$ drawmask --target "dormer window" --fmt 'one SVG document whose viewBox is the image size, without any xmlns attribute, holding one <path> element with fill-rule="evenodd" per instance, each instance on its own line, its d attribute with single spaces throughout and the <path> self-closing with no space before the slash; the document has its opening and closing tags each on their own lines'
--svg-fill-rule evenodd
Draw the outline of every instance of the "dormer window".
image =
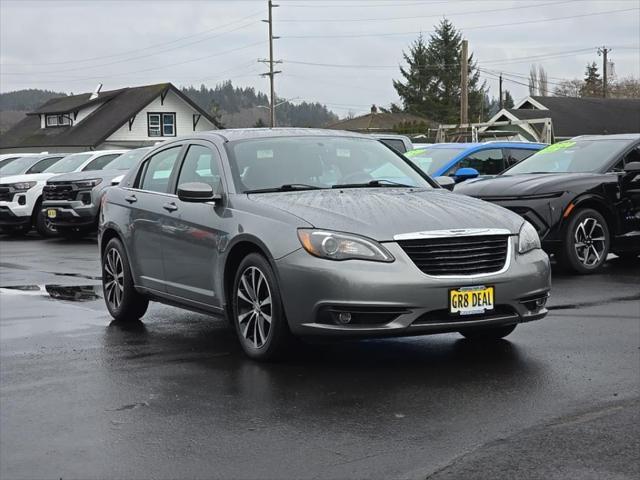
<svg viewBox="0 0 640 480">
<path fill-rule="evenodd" d="M 51 115 L 47 114 L 46 117 L 46 127 L 52 127 L 67 126 L 71 125 L 71 121 L 68 115 L 63 114 L 59 114 Z"/>
</svg>

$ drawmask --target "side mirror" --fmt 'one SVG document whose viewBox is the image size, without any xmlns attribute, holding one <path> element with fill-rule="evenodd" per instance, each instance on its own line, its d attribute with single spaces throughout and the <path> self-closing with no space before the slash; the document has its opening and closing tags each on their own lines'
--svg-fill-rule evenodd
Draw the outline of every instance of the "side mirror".
<svg viewBox="0 0 640 480">
<path fill-rule="evenodd" d="M 111 186 L 116 186 L 120 184 L 124 177 L 124 175 L 120 175 L 116 177 L 114 177 L 111 181 Z"/>
<path fill-rule="evenodd" d="M 479 172 L 475 168 L 465 167 L 459 169 L 455 172 L 454 177 L 456 182 L 461 182 L 465 180 L 470 179 L 476 178 L 479 176 Z"/>
<path fill-rule="evenodd" d="M 183 183 L 178 186 L 178 197 L 181 201 L 190 202 L 204 202 L 217 201 L 221 199 L 220 194 L 215 194 L 211 185 L 199 182 L 192 182 L 190 183 Z"/>
<path fill-rule="evenodd" d="M 453 190 L 454 187 L 456 183 L 454 179 L 450 177 L 446 176 L 439 176 L 435 178 L 435 180 L 442 188 L 444 188 L 448 190 Z"/>
<path fill-rule="evenodd" d="M 626 164 L 624 168 L 624 172 L 629 173 L 640 173 L 640 162 L 634 161 L 636 162 L 630 162 Z"/>
</svg>

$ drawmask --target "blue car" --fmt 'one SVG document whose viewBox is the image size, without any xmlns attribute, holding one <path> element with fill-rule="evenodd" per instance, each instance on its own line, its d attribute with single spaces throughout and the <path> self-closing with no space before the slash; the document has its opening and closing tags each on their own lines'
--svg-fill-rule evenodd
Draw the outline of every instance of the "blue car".
<svg viewBox="0 0 640 480">
<path fill-rule="evenodd" d="M 507 141 L 501 142 L 492 141 L 484 143 L 448 143 L 434 144 L 425 148 L 411 150 L 405 154 L 414 164 L 432 177 L 448 176 L 459 182 L 482 175 L 497 175 L 513 165 L 527 158 L 548 145 L 542 143 L 516 142 Z"/>
</svg>

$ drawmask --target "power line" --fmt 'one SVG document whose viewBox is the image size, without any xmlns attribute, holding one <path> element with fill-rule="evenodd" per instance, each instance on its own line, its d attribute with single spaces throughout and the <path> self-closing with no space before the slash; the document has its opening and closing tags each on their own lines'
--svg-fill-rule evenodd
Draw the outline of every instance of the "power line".
<svg viewBox="0 0 640 480">
<path fill-rule="evenodd" d="M 328 18 L 324 19 L 308 18 L 303 20 L 299 19 L 284 19 L 278 21 L 285 23 L 298 23 L 302 21 L 305 23 L 331 23 L 354 22 L 370 22 L 404 20 L 416 19 L 437 18 L 456 16 L 501 12 L 508 10 L 518 10 L 528 8 L 551 6 L 556 6 L 569 3 L 574 3 L 580 0 L 565 0 L 539 4 L 532 4 L 524 6 L 520 5 L 512 7 L 506 7 L 494 9 L 478 10 L 474 11 L 456 12 L 422 16 L 418 15 L 398 17 L 359 18 Z"/>
<path fill-rule="evenodd" d="M 261 12 L 257 12 L 229 23 L 217 26 L 213 28 L 197 33 L 169 41 L 151 45 L 147 47 L 109 55 L 93 57 L 84 59 L 54 62 L 46 62 L 35 64 L 12 64 L 2 63 L 3 66 L 35 66 L 58 65 L 82 63 L 129 55 L 135 53 L 152 49 L 166 45 L 177 43 L 187 39 L 195 37 L 230 26 L 248 19 L 254 17 L 261 15 Z M 230 33 L 237 30 L 232 30 L 199 41 L 176 47 L 174 48 L 180 48 L 204 41 L 226 33 Z"/>
<path fill-rule="evenodd" d="M 480 25 L 460 28 L 461 31 L 475 30 L 482 29 L 538 23 L 557 21 L 594 16 L 634 11 L 640 11 L 638 7 L 634 8 L 612 10 L 575 15 L 542 19 L 486 25 Z M 287 39 L 322 38 L 353 38 L 374 37 L 395 36 L 412 35 L 432 32 L 416 31 L 406 31 L 404 32 L 376 32 L 357 34 L 323 34 L 301 35 L 284 35 L 280 38 Z"/>
</svg>

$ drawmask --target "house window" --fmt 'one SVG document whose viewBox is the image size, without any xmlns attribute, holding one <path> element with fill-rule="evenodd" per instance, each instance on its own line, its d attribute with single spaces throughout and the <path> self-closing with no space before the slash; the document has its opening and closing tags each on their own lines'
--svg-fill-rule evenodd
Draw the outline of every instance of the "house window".
<svg viewBox="0 0 640 480">
<path fill-rule="evenodd" d="M 176 113 L 148 113 L 148 137 L 176 136 L 176 127 L 175 123 L 176 117 Z"/>
<path fill-rule="evenodd" d="M 63 114 L 61 115 L 46 115 L 46 126 L 48 127 L 67 126 L 71 124 L 69 116 Z"/>
</svg>

